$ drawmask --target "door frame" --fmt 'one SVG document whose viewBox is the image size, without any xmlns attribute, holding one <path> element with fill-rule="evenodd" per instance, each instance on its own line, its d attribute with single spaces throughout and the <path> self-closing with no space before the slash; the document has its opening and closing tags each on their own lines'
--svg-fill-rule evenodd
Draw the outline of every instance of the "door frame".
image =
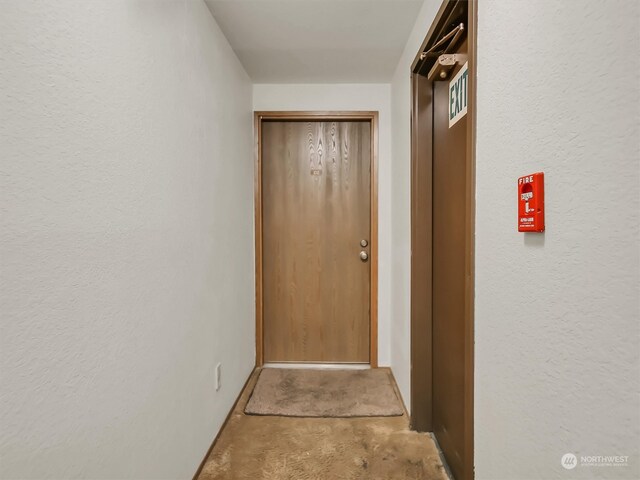
<svg viewBox="0 0 640 480">
<path fill-rule="evenodd" d="M 469 80 L 467 122 L 465 195 L 465 233 L 464 356 L 464 381 L 465 385 L 464 412 L 465 451 L 464 455 L 465 479 L 472 479 L 474 475 L 474 313 L 475 273 L 475 176 L 477 48 L 477 0 L 444 0 L 411 66 L 411 244 L 411 398 L 411 428 L 420 431 L 433 431 L 433 361 L 432 308 L 433 268 L 432 259 L 433 231 L 432 226 L 433 202 L 433 83 L 425 77 L 422 55 L 450 30 L 457 9 L 467 7 L 466 20 L 468 48 Z"/>
<path fill-rule="evenodd" d="M 371 368 L 376 368 L 378 364 L 378 111 L 254 111 L 254 155 L 255 161 L 254 184 L 255 218 L 255 270 L 256 342 L 256 367 L 261 367 L 264 363 L 263 275 L 263 269 L 262 178 L 262 125 L 264 121 L 276 120 L 285 121 L 368 121 L 371 125 L 370 202 L 370 219 L 371 237 L 369 242 L 370 250 L 370 334 L 369 363 Z"/>
</svg>

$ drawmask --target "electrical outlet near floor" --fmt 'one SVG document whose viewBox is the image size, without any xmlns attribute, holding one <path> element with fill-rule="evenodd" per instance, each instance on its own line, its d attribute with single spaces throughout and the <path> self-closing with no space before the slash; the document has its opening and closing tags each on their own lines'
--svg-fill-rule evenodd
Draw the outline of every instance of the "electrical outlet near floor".
<svg viewBox="0 0 640 480">
<path fill-rule="evenodd" d="M 221 363 L 218 363 L 215 368 L 215 387 L 216 391 L 219 391 L 221 387 Z"/>
</svg>

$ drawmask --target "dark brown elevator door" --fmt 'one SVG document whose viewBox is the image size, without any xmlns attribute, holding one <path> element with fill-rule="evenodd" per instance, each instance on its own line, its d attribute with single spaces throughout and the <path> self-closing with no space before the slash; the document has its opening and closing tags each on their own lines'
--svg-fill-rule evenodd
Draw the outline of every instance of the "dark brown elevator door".
<svg viewBox="0 0 640 480">
<path fill-rule="evenodd" d="M 467 122 L 465 117 L 449 128 L 449 81 L 435 81 L 434 86 L 433 205 L 433 414 L 434 432 L 452 471 L 457 479 L 464 478 L 465 375 L 464 327 L 465 287 L 465 227 Z M 453 79 L 459 67 L 449 76 Z"/>
<path fill-rule="evenodd" d="M 361 252 L 369 253 L 370 232 L 371 164 L 371 123 L 366 121 L 319 122 L 284 121 L 263 122 L 262 137 L 264 343 L 265 362 L 369 362 L 370 306 L 370 262 L 359 257 Z"/>
</svg>

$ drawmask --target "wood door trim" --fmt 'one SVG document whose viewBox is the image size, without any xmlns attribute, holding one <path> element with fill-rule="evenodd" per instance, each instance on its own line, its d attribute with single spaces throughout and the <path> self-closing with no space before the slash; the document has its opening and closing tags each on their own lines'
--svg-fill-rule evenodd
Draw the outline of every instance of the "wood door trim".
<svg viewBox="0 0 640 480">
<path fill-rule="evenodd" d="M 465 480 L 472 479 L 474 475 L 474 308 L 475 282 L 475 186 L 476 144 L 477 54 L 477 0 L 468 0 L 467 4 L 469 81 L 469 92 L 467 118 L 465 201 L 465 264 L 464 347 L 465 351 L 464 366 L 464 376 L 465 390 L 469 393 L 464 398 L 465 434 Z M 419 319 L 414 313 L 416 299 L 412 294 L 411 305 L 411 353 L 412 363 L 411 390 L 412 428 L 420 430 L 432 430 L 432 386 L 416 385 L 419 376 L 414 374 L 414 360 L 422 359 L 431 354 L 431 348 L 426 353 L 419 350 L 418 343 L 425 340 L 432 342 L 432 318 L 429 313 L 426 318 Z M 444 0 L 411 66 L 411 75 L 418 75 L 421 68 L 421 53 L 429 46 L 437 41 L 436 36 L 445 29 L 450 27 L 447 22 L 454 10 L 462 5 L 462 0 Z M 411 146 L 412 176 L 412 216 L 411 235 L 414 240 L 416 233 L 416 220 L 413 215 L 415 194 L 414 171 L 416 165 L 418 152 L 416 141 L 419 135 L 427 135 L 430 143 L 433 139 L 432 129 L 426 132 L 418 127 L 416 101 L 416 82 L 412 79 L 412 103 Z M 418 255 L 430 254 L 412 244 L 412 272 Z M 415 408 L 423 408 L 427 410 L 420 415 L 420 425 L 414 425 Z M 425 368 L 430 379 L 432 364 L 415 366 L 423 372 Z M 433 164 L 433 151 L 429 149 L 426 153 L 426 163 Z M 431 288 L 432 265 L 430 260 L 427 264 L 429 283 Z M 430 224 L 425 227 L 429 238 L 434 235 Z M 417 386 L 420 393 L 417 399 L 413 396 Z M 431 217 L 423 216 L 422 221 L 427 223 Z M 428 181 L 433 182 L 432 174 L 428 174 Z M 432 201 L 426 207 L 432 211 Z M 433 111 L 433 102 L 428 106 Z"/>
<path fill-rule="evenodd" d="M 371 122 L 371 137 L 370 220 L 371 236 L 369 244 L 370 248 L 370 362 L 370 366 L 375 369 L 378 365 L 378 111 L 255 111 L 254 116 L 254 194 L 255 216 L 255 256 L 256 334 L 256 367 L 260 367 L 264 364 L 263 283 L 263 247 L 262 236 L 263 232 L 262 211 L 262 125 L 263 121 L 273 120 L 292 121 L 301 120 L 324 121 L 340 121 L 359 120 Z"/>
<path fill-rule="evenodd" d="M 475 270 L 475 252 L 476 188 L 476 137 L 477 119 L 476 115 L 477 95 L 477 12 L 478 0 L 469 0 L 468 7 L 468 24 L 469 94 L 468 98 L 467 127 L 468 131 L 466 148 L 467 152 L 465 218 L 467 224 L 465 241 L 467 254 L 465 260 L 466 279 L 465 280 L 465 380 L 469 393 L 465 399 L 464 409 L 466 418 L 465 429 L 465 449 L 467 453 L 465 461 L 469 479 L 474 479 L 474 340 Z"/>
<path fill-rule="evenodd" d="M 432 156 L 433 140 L 433 115 L 432 84 L 414 72 L 412 76 L 411 135 L 411 242 L 412 247 L 411 266 L 411 298 L 410 313 L 411 317 L 410 354 L 411 365 L 410 380 L 411 428 L 420 431 L 433 431 L 432 400 L 432 355 L 433 347 L 432 324 L 432 232 L 433 160 Z M 421 112 L 419 108 L 421 98 L 426 101 L 425 111 Z M 419 163 L 419 158 L 423 158 L 423 163 Z"/>
</svg>

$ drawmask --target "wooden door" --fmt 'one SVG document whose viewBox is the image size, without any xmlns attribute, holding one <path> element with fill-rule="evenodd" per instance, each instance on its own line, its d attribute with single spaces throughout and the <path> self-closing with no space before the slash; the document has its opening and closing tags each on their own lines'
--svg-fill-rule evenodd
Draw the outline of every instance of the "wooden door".
<svg viewBox="0 0 640 480">
<path fill-rule="evenodd" d="M 371 142 L 371 121 L 263 121 L 261 134 L 262 182 L 262 271 L 264 358 L 265 362 L 369 362 L 370 306 L 370 259 L 361 260 L 360 253 L 370 254 Z"/>
<path fill-rule="evenodd" d="M 455 478 L 466 478 L 471 472 L 465 472 L 465 403 L 467 384 L 465 376 L 465 292 L 466 229 L 468 220 L 466 216 L 467 142 L 467 121 L 460 121 L 449 128 L 449 81 L 438 81 L 433 83 L 434 93 L 433 142 L 433 271 L 432 275 L 433 383 L 433 430 Z M 451 79 L 460 68 L 459 66 L 450 74 Z M 466 52 L 466 41 L 459 51 Z"/>
<path fill-rule="evenodd" d="M 412 428 L 422 431 L 433 431 L 455 479 L 468 480 L 474 478 L 473 441 L 473 350 L 474 257 L 475 139 L 475 63 L 477 20 L 477 1 L 444 0 L 412 65 L 413 82 L 412 129 L 412 223 L 411 374 Z M 465 103 L 468 111 L 449 127 L 449 108 L 457 109 Z M 468 66 L 465 86 L 460 90 L 461 84 L 449 85 L 466 62 Z M 450 85 L 456 97 L 449 102 Z M 466 103 L 460 101 L 466 93 Z M 450 70 L 451 60 L 455 62 Z"/>
</svg>

